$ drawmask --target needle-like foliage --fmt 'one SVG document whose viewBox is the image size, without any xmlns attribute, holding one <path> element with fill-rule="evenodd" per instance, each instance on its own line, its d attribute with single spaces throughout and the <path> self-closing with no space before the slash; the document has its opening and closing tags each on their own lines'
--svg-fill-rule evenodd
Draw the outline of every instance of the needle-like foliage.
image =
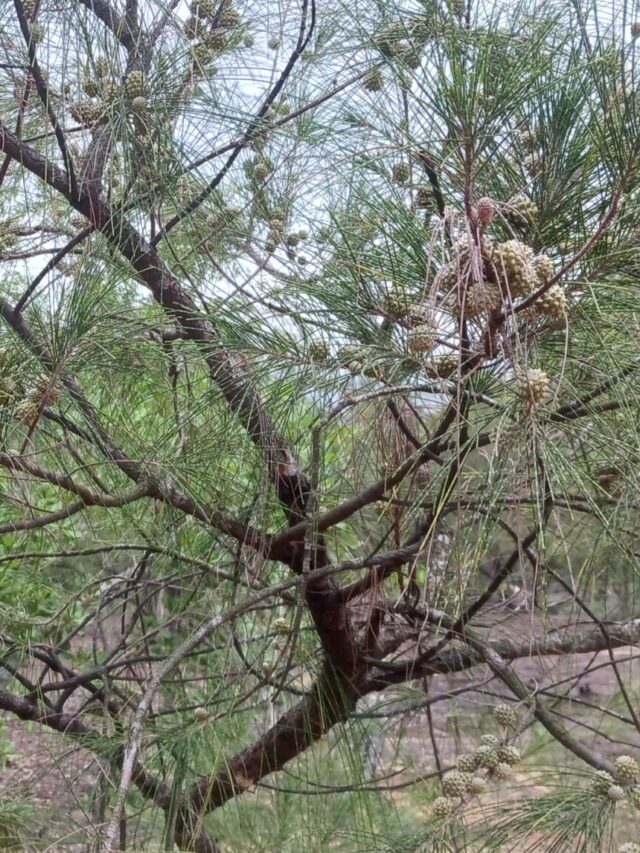
<svg viewBox="0 0 640 853">
<path fill-rule="evenodd" d="M 638 579 L 640 95 L 637 58 L 640 12 L 633 3 L 436 0 L 270 3 L 247 0 L 4 0 L 0 35 L 0 770 L 0 843 L 9 849 L 251 851 L 617 851 L 635 853 L 640 831 L 640 704 Z"/>
</svg>

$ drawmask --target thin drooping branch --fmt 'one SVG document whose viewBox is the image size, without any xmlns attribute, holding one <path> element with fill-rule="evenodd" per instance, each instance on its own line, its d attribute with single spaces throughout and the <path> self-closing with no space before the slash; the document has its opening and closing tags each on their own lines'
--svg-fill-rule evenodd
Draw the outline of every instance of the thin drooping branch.
<svg viewBox="0 0 640 853">
<path fill-rule="evenodd" d="M 254 744 L 226 762 L 222 771 L 197 783 L 182 804 L 175 837 L 182 849 L 196 851 L 207 850 L 198 841 L 199 816 L 249 789 L 263 777 L 278 770 L 289 760 L 302 752 L 338 722 L 347 719 L 359 696 L 384 690 L 389 686 L 426 675 L 460 672 L 486 662 L 502 671 L 506 662 L 538 656 L 591 653 L 634 645 L 640 643 L 640 618 L 631 621 L 607 625 L 608 641 L 599 629 L 577 633 L 571 628 L 549 634 L 542 639 L 528 640 L 522 643 L 509 639 L 487 643 L 476 638 L 464 649 L 453 649 L 442 653 L 411 674 L 398 672 L 376 674 L 358 686 L 354 696 L 341 698 L 337 705 L 329 705 L 319 702 L 319 691 L 317 687 L 297 706 L 285 715 Z M 0 690 L 0 707 L 25 719 L 32 719 L 64 733 L 83 734 L 87 731 L 86 724 L 70 714 L 48 714 L 31 703 Z M 140 765 L 134 763 L 131 780 L 163 809 L 169 801 L 168 787 L 149 778 Z M 577 754 L 594 767 L 609 769 L 609 762 L 603 762 L 588 749 L 578 749 Z M 564 727 L 545 717 L 544 710 L 537 709 L 552 734 L 566 740 Z M 430 619 L 440 626 L 447 617 L 440 612 L 433 611 Z M 302 578 L 293 578 L 277 586 L 285 589 L 299 584 Z M 530 691 L 522 684 L 522 700 L 531 701 Z M 264 592 L 269 595 L 274 594 L 275 587 Z M 251 600 L 246 606 L 255 606 L 256 600 Z M 570 748 L 575 745 L 573 739 L 569 736 Z"/>
<path fill-rule="evenodd" d="M 44 80 L 36 55 L 36 48 L 30 25 L 25 12 L 22 0 L 13 0 L 19 24 L 27 49 L 31 71 L 35 82 L 36 89 L 46 111 L 62 156 L 68 179 L 69 192 L 72 198 L 78 198 L 78 188 L 73 161 L 67 144 L 64 132 L 52 107 L 50 93 Z"/>
<path fill-rule="evenodd" d="M 14 309 L 17 314 L 21 313 L 28 302 L 39 285 L 46 277 L 51 272 L 58 266 L 63 259 L 79 245 L 93 232 L 93 226 L 89 226 L 83 229 L 70 240 L 52 257 L 41 271 L 34 278 L 16 304 Z"/>
<path fill-rule="evenodd" d="M 552 287 L 560 282 L 564 277 L 580 260 L 588 255 L 606 231 L 614 221 L 620 208 L 620 204 L 625 192 L 629 175 L 625 175 L 621 180 L 619 186 L 612 195 L 610 204 L 607 212 L 592 234 L 579 251 L 568 260 L 557 273 L 552 276 L 525 299 L 514 309 L 514 313 L 522 313 L 532 306 L 538 299 Z M 500 320 L 504 320 L 506 315 L 500 314 Z M 632 172 L 631 165 L 628 173 Z"/>
<path fill-rule="evenodd" d="M 598 397 L 605 393 L 617 384 L 624 378 L 640 368 L 640 359 L 635 358 L 631 364 L 614 373 L 588 393 L 577 399 L 573 400 L 562 406 L 551 414 L 548 418 L 549 422 L 561 422 L 564 420 L 576 419 L 592 413 L 594 409 L 589 404 Z"/>
<path fill-rule="evenodd" d="M 156 300 L 177 322 L 187 338 L 201 347 L 211 377 L 222 393 L 232 411 L 261 451 L 280 501 L 287 513 L 289 524 L 296 526 L 304 517 L 309 487 L 307 479 L 287 442 L 272 421 L 243 366 L 221 347 L 214 324 L 198 310 L 192 298 L 173 275 L 156 250 L 132 226 L 122 214 L 94 195 L 75 201 L 69 196 L 65 174 L 35 150 L 25 145 L 7 128 L 0 123 L 0 149 L 19 158 L 27 169 L 65 196 L 70 203 L 89 220 L 128 261 Z M 321 587 L 307 590 L 307 600 L 322 643 L 339 671 L 351 679 L 356 671 L 357 650 L 346 609 L 341 602 L 331 599 L 332 581 L 320 581 Z M 285 553 L 289 558 L 288 563 L 301 571 L 306 526 L 288 541 L 293 542 L 294 553 L 279 546 L 271 549 L 272 555 Z M 68 385 L 86 415 L 91 417 L 92 409 L 78 390 Z M 132 477 L 132 462 L 115 453 L 114 461 Z M 158 497 L 173 486 L 158 484 Z M 317 564 L 322 565 L 324 549 L 320 548 Z M 19 326 L 16 316 L 10 313 L 11 319 Z"/>
<path fill-rule="evenodd" d="M 20 719 L 37 723 L 67 736 L 75 737 L 86 744 L 87 749 L 93 749 L 103 738 L 77 715 L 55 711 L 49 707 L 33 700 L 17 696 L 0 688 L 0 709 L 16 716 Z M 163 811 L 169 811 L 173 800 L 171 787 L 152 776 L 139 761 L 133 768 L 132 780 L 146 798 L 153 800 Z M 191 849 L 197 853 L 220 853 L 219 848 L 201 826 L 194 831 Z"/>
<path fill-rule="evenodd" d="M 188 293 L 180 285 L 157 252 L 131 225 L 117 210 L 111 208 L 99 198 L 83 196 L 78 202 L 70 197 L 66 174 L 34 149 L 23 144 L 10 129 L 0 123 L 0 149 L 20 160 L 24 167 L 65 196 L 70 203 L 91 222 L 124 257 L 137 272 L 141 281 L 147 286 L 158 303 L 177 320 L 186 338 L 201 345 L 212 377 L 221 390 L 231 408 L 255 442 L 261 447 L 266 462 L 284 498 L 288 497 L 291 507 L 303 508 L 305 484 L 287 442 L 275 428 L 251 384 L 249 376 L 238 361 L 221 347 L 211 321 L 203 316 Z"/>
<path fill-rule="evenodd" d="M 285 561 L 291 557 L 287 549 L 271 549 L 268 537 L 218 510 L 202 504 L 176 488 L 168 478 L 158 478 L 145 471 L 120 448 L 114 443 L 78 384 L 73 377 L 63 376 L 62 381 L 78 404 L 95 435 L 95 444 L 108 460 L 114 463 L 130 479 L 137 483 L 144 483 L 145 494 L 169 505 L 207 525 L 214 526 L 243 544 L 262 552 L 271 554 L 277 559 L 280 555 Z M 36 338 L 22 315 L 17 313 L 4 299 L 0 298 L 0 315 L 49 368 L 54 369 L 47 348 Z M 32 465 L 30 473 L 43 479 L 53 478 L 50 482 L 64 488 L 63 482 L 55 480 L 61 476 Z M 15 457 L 7 457 L 8 467 L 15 467 Z M 92 493 L 87 492 L 88 499 L 93 501 Z M 26 471 L 31 463 L 24 463 Z M 102 497 L 96 496 L 98 502 Z"/>
<path fill-rule="evenodd" d="M 262 120 L 284 87 L 294 68 L 308 44 L 314 32 L 316 15 L 316 7 L 315 0 L 303 0 L 302 5 L 297 43 L 280 75 L 242 136 L 235 144 L 226 162 L 214 177 L 203 190 L 171 218 L 150 243 L 154 247 L 177 225 L 187 216 L 196 210 L 214 191 L 220 184 L 241 152 L 255 137 L 260 128 Z"/>
<path fill-rule="evenodd" d="M 67 519 L 76 514 L 81 512 L 86 509 L 86 505 L 82 499 L 78 499 L 68 503 L 67 505 L 59 509 L 33 517 L 23 519 L 19 519 L 0 525 L 0 535 L 22 531 L 40 529 Z"/>
<path fill-rule="evenodd" d="M 209 777 L 204 777 L 190 790 L 187 800 L 191 813 L 200 815 L 212 810 L 249 789 L 265 776 L 277 771 L 293 758 L 301 754 L 335 725 L 347 719 L 362 692 L 354 685 L 350 694 L 337 695 L 332 689 L 333 680 L 331 674 L 324 671 L 311 693 L 295 707 L 280 718 L 274 726 L 252 745 L 225 762 L 224 769 Z"/>
<path fill-rule="evenodd" d="M 628 691 L 621 676 L 614 657 L 608 629 L 602 620 L 598 618 L 594 612 L 577 592 L 573 586 L 568 583 L 551 567 L 547 566 L 548 573 L 570 594 L 572 598 L 590 619 L 591 618 L 598 627 L 608 644 L 607 649 L 613 671 L 621 694 L 633 721 L 636 730 L 640 733 L 640 718 L 629 696 Z"/>
<path fill-rule="evenodd" d="M 32 87 L 33 80 L 32 76 L 27 73 L 23 87 L 20 94 L 18 114 L 15 125 L 15 132 L 16 136 L 20 137 Z M 11 155 L 6 154 L 0 166 L 0 188 L 2 187 L 8 172 L 12 159 Z M 27 72 L 28 68 L 21 64 L 19 65 L 1 65 L 2 68 L 14 68 L 23 70 Z M 47 132 L 47 136 L 51 132 Z"/>
<path fill-rule="evenodd" d="M 273 539 L 273 546 L 278 547 L 300 537 L 313 522 L 314 530 L 322 532 L 349 518 L 358 511 L 372 503 L 383 498 L 386 493 L 425 463 L 429 461 L 439 461 L 439 452 L 448 443 L 444 438 L 455 418 L 457 406 L 452 404 L 445 412 L 436 431 L 430 440 L 404 462 L 391 474 L 377 480 L 349 499 L 311 521 L 305 519 Z"/>
<path fill-rule="evenodd" d="M 571 735 L 545 706 L 538 695 L 530 690 L 515 671 L 494 647 L 484 641 L 466 625 L 461 638 L 511 691 L 521 701 L 530 705 L 534 716 L 552 736 L 567 749 L 594 768 L 608 772 L 615 778 L 618 774 L 613 764 L 587 747 L 585 743 Z M 453 627 L 453 621 L 441 613 L 432 614 L 439 624 L 443 624 L 449 629 Z M 607 639 L 602 637 L 606 647 Z"/>
<path fill-rule="evenodd" d="M 235 765 L 227 765 L 224 776 L 216 783 L 216 793 L 213 798 L 208 777 L 196 784 L 188 796 L 186 809 L 181 810 L 176 830 L 184 840 L 191 831 L 190 819 L 195 815 L 199 816 L 247 787 L 243 780 L 252 778 L 251 784 L 264 772 L 268 762 L 275 761 L 272 770 L 278 769 L 277 764 L 288 761 L 322 735 L 325 730 L 340 719 L 345 719 L 349 710 L 354 707 L 359 694 L 354 680 L 349 679 L 350 672 L 337 672 L 333 660 L 327 656 L 322 675 L 315 689 L 297 707 L 306 709 L 304 723 L 293 713 L 294 729 L 287 729 L 287 743 L 280 737 L 279 750 L 272 758 L 269 748 L 265 751 L 260 743 L 242 754 Z M 312 572 L 277 584 L 211 618 L 195 630 L 157 669 L 136 709 L 129 728 L 129 733 L 124 753 L 119 787 L 111 818 L 102 838 L 101 849 L 108 853 L 113 849 L 127 791 L 132 779 L 143 737 L 143 724 L 153 698 L 161 683 L 189 653 L 225 625 L 232 622 L 267 598 L 295 586 L 311 584 L 317 575 L 321 579 L 326 573 L 323 567 Z"/>
<path fill-rule="evenodd" d="M 14 452 L 0 452 L 0 465 L 12 471 L 18 471 L 26 473 L 35 478 L 49 483 L 74 494 L 78 495 L 86 506 L 120 507 L 130 502 L 149 495 L 149 491 L 145 481 L 141 479 L 136 488 L 126 495 L 107 495 L 93 492 L 82 484 L 76 482 L 71 476 L 58 473 L 49 469 L 39 466 L 29 459 Z"/>
<path fill-rule="evenodd" d="M 534 559 L 530 549 L 540 533 L 542 527 L 548 519 L 553 507 L 549 485 L 547 479 L 543 477 L 546 487 L 542 521 L 541 525 L 536 525 L 521 539 L 516 536 L 516 546 L 507 559 L 503 561 L 488 585 L 464 611 L 446 630 L 444 636 L 431 647 L 425 650 L 410 661 L 391 665 L 390 669 L 396 666 L 407 669 L 408 677 L 414 671 L 419 671 L 422 666 L 437 655 L 448 643 L 456 635 L 465 633 L 466 627 L 481 610 L 487 605 L 515 568 L 524 553 Z"/>
<path fill-rule="evenodd" d="M 378 585 L 405 561 L 402 556 L 403 552 L 411 549 L 416 554 L 427 546 L 435 534 L 439 520 L 446 509 L 448 500 L 472 446 L 469 442 L 465 428 L 462 432 L 463 443 L 448 470 L 431 509 L 412 537 L 398 551 L 397 557 L 389 554 L 388 558 L 375 563 L 368 574 L 346 586 L 341 587 L 335 596 L 341 601 L 348 602 L 364 594 L 373 587 Z M 448 420 L 446 415 L 429 446 L 438 447 L 444 425 Z M 423 455 L 422 450 L 418 455 L 420 459 Z"/>
<path fill-rule="evenodd" d="M 137 757 L 142 743 L 144 719 L 147 715 L 153 699 L 163 679 L 176 668 L 186 656 L 224 624 L 234 619 L 243 612 L 245 605 L 227 610 L 223 615 L 214 617 L 197 630 L 181 644 L 162 664 L 156 671 L 137 706 L 130 724 L 127 743 L 123 755 L 119 785 L 111 817 L 101 838 L 100 849 L 106 853 L 111 853 L 115 843 L 127 793 L 137 764 Z"/>
<path fill-rule="evenodd" d="M 330 90 L 303 105 L 299 108 L 276 120 L 269 126 L 274 129 L 278 129 L 294 121 L 298 118 L 315 109 L 328 101 L 333 99 L 343 91 L 359 82 L 370 73 L 370 69 L 366 68 L 338 85 L 333 85 Z M 234 149 L 242 140 L 243 136 L 239 136 L 214 149 L 207 154 L 189 163 L 188 170 L 194 170 L 216 158 Z"/>
</svg>

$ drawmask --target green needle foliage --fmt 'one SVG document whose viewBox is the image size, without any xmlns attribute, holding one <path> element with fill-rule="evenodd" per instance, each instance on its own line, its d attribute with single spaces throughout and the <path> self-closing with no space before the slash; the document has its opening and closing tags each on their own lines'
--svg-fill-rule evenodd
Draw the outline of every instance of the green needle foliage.
<svg viewBox="0 0 640 853">
<path fill-rule="evenodd" d="M 640 190 L 639 8 L 633 3 L 419 0 L 276 4 L 245 0 L 65 0 L 6 0 L 0 25 L 0 789 L 0 848 L 29 850 L 254 851 L 607 851 L 633 853 L 640 834 L 640 676 L 634 648 L 640 641 L 638 553 Z"/>
</svg>

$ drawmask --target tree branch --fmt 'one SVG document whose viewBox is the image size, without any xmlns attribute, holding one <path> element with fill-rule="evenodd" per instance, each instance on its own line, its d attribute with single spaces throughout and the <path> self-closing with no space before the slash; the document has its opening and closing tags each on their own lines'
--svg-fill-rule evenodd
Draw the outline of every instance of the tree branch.
<svg viewBox="0 0 640 853">
<path fill-rule="evenodd" d="M 64 195 L 73 206 L 86 217 L 129 262 L 160 305 L 175 318 L 187 338 L 201 347 L 211 378 L 218 386 L 231 409 L 261 451 L 281 503 L 285 509 L 290 526 L 304 518 L 309 485 L 288 443 L 273 424 L 247 373 L 220 345 L 213 322 L 201 315 L 191 297 L 174 277 L 153 246 L 144 239 L 119 212 L 97 198 L 74 200 L 69 195 L 64 173 L 34 150 L 20 142 L 11 131 L 0 123 L 0 148 L 19 157 L 26 168 Z M 321 580 L 308 591 L 307 600 L 322 643 L 339 671 L 349 678 L 355 674 L 357 652 L 346 609 L 341 602 L 329 598 L 334 586 L 330 580 Z M 292 545 L 285 548 L 270 541 L 270 556 L 286 558 L 289 565 L 299 572 L 303 569 L 305 526 L 290 538 Z M 108 451 L 122 470 L 134 479 L 140 476 L 136 466 L 116 448 L 107 446 Z M 95 419 L 92 409 L 75 384 L 67 381 L 67 386 L 76 398 L 87 417 Z M 178 503 L 189 502 L 185 495 L 179 502 L 172 486 L 158 483 L 154 496 L 161 497 L 165 491 Z M 24 324 L 10 311 L 8 318 L 27 335 Z M 326 550 L 319 546 L 316 566 L 326 562 Z M 100 440 L 107 441 L 109 437 L 100 433 Z"/>
<path fill-rule="evenodd" d="M 95 744 L 100 742 L 102 736 L 88 726 L 85 722 L 75 715 L 55 711 L 50 708 L 0 689 L 0 709 L 13 714 L 20 719 L 38 723 L 67 736 L 75 737 L 86 742 L 87 749 L 95 749 Z M 147 799 L 153 800 L 158 806 L 166 812 L 172 807 L 173 795 L 171 788 L 157 779 L 145 770 L 143 765 L 137 762 L 133 769 L 132 780 Z M 194 829 L 189 849 L 199 853 L 220 853 L 219 848 L 201 826 Z"/>
<path fill-rule="evenodd" d="M 78 0 L 78 2 L 89 10 L 106 26 L 125 49 L 130 52 L 136 49 L 139 33 L 131 29 L 127 16 L 119 16 L 109 3 L 105 0 Z"/>
</svg>

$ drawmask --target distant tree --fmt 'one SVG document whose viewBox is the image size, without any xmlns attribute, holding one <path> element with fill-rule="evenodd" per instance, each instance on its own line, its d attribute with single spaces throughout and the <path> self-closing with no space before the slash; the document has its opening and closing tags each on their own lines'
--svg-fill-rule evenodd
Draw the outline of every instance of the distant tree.
<svg viewBox="0 0 640 853">
<path fill-rule="evenodd" d="M 0 802 L 0 846 L 30 849 L 241 851 L 319 850 L 638 850 L 640 711 L 638 574 L 640 123 L 635 11 L 631 4 L 454 2 L 268 2 L 219 0 L 5 0 L 0 33 L 0 321 L 0 656 L 1 762 L 9 768 Z M 32 738 L 45 736 L 41 772 L 66 789 L 81 817 L 47 814 L 21 770 L 20 738 L 9 744 L 18 719 Z"/>
</svg>

